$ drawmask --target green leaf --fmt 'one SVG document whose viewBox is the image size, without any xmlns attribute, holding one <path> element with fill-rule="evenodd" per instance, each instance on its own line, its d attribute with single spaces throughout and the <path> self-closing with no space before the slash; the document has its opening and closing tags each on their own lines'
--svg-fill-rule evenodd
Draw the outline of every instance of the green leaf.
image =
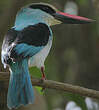
<svg viewBox="0 0 99 110">
<path fill-rule="evenodd" d="M 45 93 L 43 92 L 41 87 L 35 86 L 37 87 L 35 87 L 38 92 L 42 95 Z"/>
<path fill-rule="evenodd" d="M 35 67 L 33 67 L 29 68 L 29 70 L 30 74 L 34 77 L 41 78 L 41 73 L 39 69 Z"/>
<path fill-rule="evenodd" d="M 29 68 L 29 70 L 30 74 L 34 77 L 41 78 L 41 73 L 39 69 L 35 67 L 33 67 Z M 43 94 L 42 90 L 41 92 L 42 88 L 37 86 L 35 87 L 40 94 Z"/>
</svg>

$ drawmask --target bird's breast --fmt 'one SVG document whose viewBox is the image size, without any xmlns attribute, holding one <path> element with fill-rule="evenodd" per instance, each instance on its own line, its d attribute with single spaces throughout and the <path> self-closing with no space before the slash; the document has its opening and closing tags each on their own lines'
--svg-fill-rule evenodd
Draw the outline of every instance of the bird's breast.
<svg viewBox="0 0 99 110">
<path fill-rule="evenodd" d="M 44 62 L 46 58 L 47 57 L 52 45 L 52 40 L 49 40 L 46 46 L 39 52 L 32 57 L 30 58 L 29 63 L 30 68 L 31 66 L 35 66 L 39 68 L 41 68 L 43 66 L 44 68 Z"/>
</svg>

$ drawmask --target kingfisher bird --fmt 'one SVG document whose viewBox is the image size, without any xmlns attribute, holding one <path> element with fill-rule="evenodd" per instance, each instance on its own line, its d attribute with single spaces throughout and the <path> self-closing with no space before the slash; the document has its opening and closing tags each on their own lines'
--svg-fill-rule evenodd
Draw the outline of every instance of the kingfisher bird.
<svg viewBox="0 0 99 110">
<path fill-rule="evenodd" d="M 10 76 L 8 92 L 7 97 L 7 105 L 9 109 L 16 108 L 17 108 L 22 105 L 32 104 L 34 101 L 34 95 L 30 77 L 28 68 L 28 64 L 30 64 L 30 66 L 34 66 L 38 67 L 41 71 L 42 75 L 42 80 L 45 80 L 44 67 L 44 62 L 46 58 L 47 57 L 52 45 L 53 36 L 51 28 L 52 24 L 53 25 L 64 23 L 69 24 L 83 24 L 92 22 L 93 20 L 87 18 L 74 15 L 69 15 L 71 14 L 61 12 L 59 11 L 54 7 L 53 6 L 46 3 L 32 3 L 20 9 L 17 14 L 16 17 L 14 25 L 11 29 L 9 29 L 4 38 L 2 46 L 1 57 L 2 63 L 4 64 L 4 68 L 6 68 L 6 66 L 8 66 L 10 71 Z"/>
</svg>

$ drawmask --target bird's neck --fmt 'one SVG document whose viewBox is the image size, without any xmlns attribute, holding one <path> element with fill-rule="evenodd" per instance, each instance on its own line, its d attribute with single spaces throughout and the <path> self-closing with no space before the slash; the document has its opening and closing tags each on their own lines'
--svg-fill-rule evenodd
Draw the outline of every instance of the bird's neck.
<svg viewBox="0 0 99 110">
<path fill-rule="evenodd" d="M 46 22 L 42 21 L 38 19 L 39 20 L 32 20 L 34 21 L 30 20 L 31 21 L 25 20 L 21 21 L 21 20 L 15 23 L 14 27 L 12 27 L 16 29 L 15 30 L 19 31 L 25 28 L 26 27 L 31 26 L 29 25 L 34 25 L 39 23 L 43 23 L 47 25 Z"/>
</svg>

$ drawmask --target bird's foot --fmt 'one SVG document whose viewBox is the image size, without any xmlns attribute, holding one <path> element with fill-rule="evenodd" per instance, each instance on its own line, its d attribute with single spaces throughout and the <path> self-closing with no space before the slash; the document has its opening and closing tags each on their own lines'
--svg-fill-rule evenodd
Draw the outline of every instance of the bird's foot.
<svg viewBox="0 0 99 110">
<path fill-rule="evenodd" d="M 44 71 L 44 67 L 41 67 L 41 71 L 42 75 L 41 80 L 42 84 L 46 79 L 46 77 Z M 43 92 L 45 90 L 44 86 L 41 91 Z"/>
<path fill-rule="evenodd" d="M 46 76 L 44 72 L 44 67 L 41 67 L 42 78 L 41 79 L 42 81 L 46 80 Z"/>
<path fill-rule="evenodd" d="M 45 73 L 42 73 L 42 77 L 41 80 L 44 80 L 42 81 L 46 80 L 46 78 Z"/>
</svg>

